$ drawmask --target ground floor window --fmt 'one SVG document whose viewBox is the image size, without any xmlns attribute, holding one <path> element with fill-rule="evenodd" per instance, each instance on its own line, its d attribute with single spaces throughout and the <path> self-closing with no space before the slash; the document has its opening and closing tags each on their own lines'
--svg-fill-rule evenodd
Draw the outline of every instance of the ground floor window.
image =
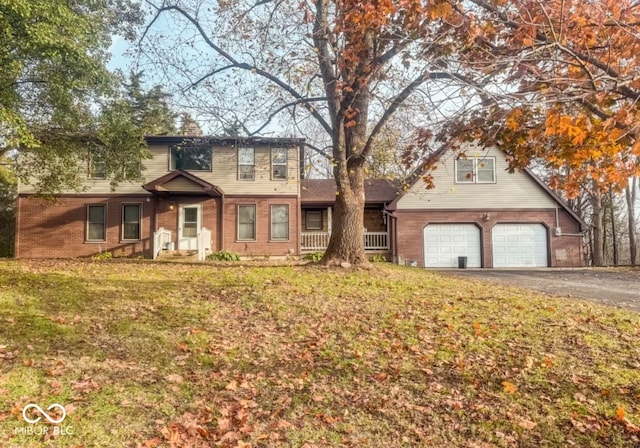
<svg viewBox="0 0 640 448">
<path fill-rule="evenodd" d="M 305 213 L 305 230 L 323 230 L 322 210 L 307 210 Z"/>
<path fill-rule="evenodd" d="M 285 204 L 281 205 L 271 205 L 271 240 L 289 240 L 289 206 Z"/>
<path fill-rule="evenodd" d="M 122 240 L 140 240 L 141 214 L 141 204 L 122 204 Z"/>
<path fill-rule="evenodd" d="M 250 205 L 238 205 L 238 240 L 256 240 L 256 207 L 254 203 Z"/>
<path fill-rule="evenodd" d="M 106 241 L 106 204 L 87 205 L 87 241 Z"/>
</svg>

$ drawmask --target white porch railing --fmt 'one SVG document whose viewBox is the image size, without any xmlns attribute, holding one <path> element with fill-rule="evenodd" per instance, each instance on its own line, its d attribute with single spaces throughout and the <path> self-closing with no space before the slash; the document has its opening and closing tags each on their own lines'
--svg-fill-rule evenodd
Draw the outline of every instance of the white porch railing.
<svg viewBox="0 0 640 448">
<path fill-rule="evenodd" d="M 164 248 L 166 248 L 167 244 L 171 242 L 171 231 L 165 229 L 160 227 L 154 234 L 153 259 L 156 259 L 160 254 Z"/>
<path fill-rule="evenodd" d="M 324 250 L 328 246 L 330 235 L 328 232 L 302 232 L 301 235 L 301 246 L 302 250 Z"/>
<path fill-rule="evenodd" d="M 198 260 L 204 261 L 206 257 L 206 251 L 211 249 L 211 231 L 203 226 L 198 233 L 197 238 L 197 244 Z"/>
<path fill-rule="evenodd" d="M 388 239 L 388 232 L 364 232 L 365 244 L 365 250 L 389 250 Z"/>
<path fill-rule="evenodd" d="M 309 250 L 325 250 L 329 244 L 330 234 L 327 232 L 301 232 L 301 249 L 306 251 Z M 365 250 L 387 250 L 389 249 L 387 232 L 364 232 Z"/>
</svg>

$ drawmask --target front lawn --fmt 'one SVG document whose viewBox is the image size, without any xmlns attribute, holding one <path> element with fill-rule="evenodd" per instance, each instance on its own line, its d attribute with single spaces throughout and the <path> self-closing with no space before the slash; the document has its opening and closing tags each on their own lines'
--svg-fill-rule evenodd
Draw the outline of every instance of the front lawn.
<svg viewBox="0 0 640 448">
<path fill-rule="evenodd" d="M 15 447 L 414 447 L 418 446 L 451 447 L 628 447 L 640 445 L 640 315 L 578 301 L 554 299 L 516 289 L 445 277 L 419 269 L 378 264 L 371 270 L 332 270 L 311 266 L 192 265 L 112 260 L 104 262 L 46 261 L 0 261 L 0 446 Z M 67 418 L 59 424 L 23 422 L 22 411 L 31 402 L 45 410 L 55 402 L 65 407 Z M 40 415 L 31 408 L 30 418 Z"/>
</svg>

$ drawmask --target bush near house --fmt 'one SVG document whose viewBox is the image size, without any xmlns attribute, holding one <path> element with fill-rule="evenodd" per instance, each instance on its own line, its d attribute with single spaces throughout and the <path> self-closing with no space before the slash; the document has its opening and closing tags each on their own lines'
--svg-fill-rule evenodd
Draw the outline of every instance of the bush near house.
<svg viewBox="0 0 640 448">
<path fill-rule="evenodd" d="M 240 261 L 239 256 L 235 253 L 230 251 L 220 250 L 209 254 L 206 258 L 207 260 L 224 261 Z"/>
</svg>

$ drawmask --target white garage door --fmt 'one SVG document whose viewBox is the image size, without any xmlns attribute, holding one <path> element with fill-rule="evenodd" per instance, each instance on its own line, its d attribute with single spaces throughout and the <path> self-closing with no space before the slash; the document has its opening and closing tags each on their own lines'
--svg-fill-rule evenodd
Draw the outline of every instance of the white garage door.
<svg viewBox="0 0 640 448">
<path fill-rule="evenodd" d="M 481 255 L 480 232 L 479 228 L 472 224 L 430 224 L 425 227 L 424 232 L 424 241 L 425 267 L 458 267 L 458 256 L 467 256 L 467 267 L 481 267 Z"/>
<path fill-rule="evenodd" d="M 496 224 L 492 230 L 493 252 L 493 267 L 548 267 L 547 241 L 547 229 L 541 224 Z"/>
</svg>

